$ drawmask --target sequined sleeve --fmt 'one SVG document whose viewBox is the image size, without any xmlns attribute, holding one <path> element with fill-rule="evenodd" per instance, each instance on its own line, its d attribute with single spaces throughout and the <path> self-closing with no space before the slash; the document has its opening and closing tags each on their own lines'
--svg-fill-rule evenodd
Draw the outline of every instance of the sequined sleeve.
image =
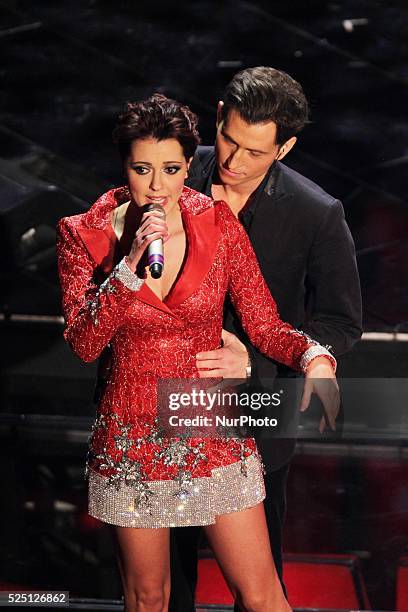
<svg viewBox="0 0 408 612">
<path fill-rule="evenodd" d="M 306 334 L 294 328 L 280 319 L 276 304 L 263 277 L 250 241 L 243 227 L 235 217 L 226 203 L 218 201 L 216 207 L 222 229 L 227 237 L 229 248 L 228 274 L 229 278 L 229 292 L 235 309 L 241 319 L 242 325 L 252 344 L 269 357 L 285 364 L 295 370 L 305 372 L 311 360 L 318 356 L 326 356 L 336 369 L 336 361 L 326 348 L 322 346 Z"/>
<path fill-rule="evenodd" d="M 134 291 L 139 288 L 143 281 L 131 274 L 123 259 L 102 284 L 98 285 L 94 280 L 95 266 L 75 229 L 70 223 L 68 219 L 62 219 L 59 223 L 57 229 L 57 244 L 58 266 L 62 295 L 62 304 L 66 325 L 64 336 L 75 353 L 84 361 L 91 362 L 97 358 L 116 332 L 122 321 L 124 314 L 134 298 Z"/>
</svg>

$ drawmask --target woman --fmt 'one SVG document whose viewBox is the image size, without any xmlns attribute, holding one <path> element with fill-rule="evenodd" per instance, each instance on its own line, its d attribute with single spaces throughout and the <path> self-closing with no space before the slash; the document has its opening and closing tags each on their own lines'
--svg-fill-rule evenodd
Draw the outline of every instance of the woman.
<svg viewBox="0 0 408 612">
<path fill-rule="evenodd" d="M 188 108 L 157 94 L 143 102 L 129 105 L 114 132 L 123 160 L 128 186 L 107 192 L 84 214 L 60 220 L 58 235 L 59 266 L 66 323 L 65 336 L 75 352 L 85 361 L 93 361 L 110 345 L 112 364 L 93 428 L 88 461 L 90 514 L 114 526 L 124 591 L 126 612 L 167 611 L 170 586 L 169 557 L 169 527 L 202 524 L 233 595 L 243 610 L 277 612 L 291 610 L 284 596 L 274 567 L 263 510 L 264 489 L 260 462 L 253 439 L 165 438 L 157 423 L 157 379 L 198 379 L 195 354 L 220 346 L 224 300 L 227 290 L 253 344 L 269 356 L 305 373 L 310 386 L 311 377 L 334 377 L 335 361 L 327 350 L 279 319 L 276 306 L 265 284 L 245 231 L 224 202 L 216 202 L 183 186 L 198 141 L 197 120 Z M 161 278 L 153 278 L 146 269 L 146 246 L 160 237 L 164 243 L 165 267 Z M 147 213 L 144 204 L 156 205 Z"/>
</svg>

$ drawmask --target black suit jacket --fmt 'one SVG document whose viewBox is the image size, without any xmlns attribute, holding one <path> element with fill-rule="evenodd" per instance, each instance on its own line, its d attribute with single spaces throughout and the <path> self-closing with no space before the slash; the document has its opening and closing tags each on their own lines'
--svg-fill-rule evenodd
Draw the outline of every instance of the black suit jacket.
<svg viewBox="0 0 408 612">
<path fill-rule="evenodd" d="M 256 192 L 251 204 L 242 215 L 241 220 L 246 228 L 257 256 L 262 273 L 277 304 L 281 318 L 307 333 L 323 345 L 328 346 L 335 356 L 347 352 L 360 337 L 362 332 L 360 283 L 357 268 L 354 243 L 345 219 L 341 202 L 328 194 L 317 185 L 280 162 L 275 162 Z M 273 378 L 277 375 L 289 375 L 285 369 L 260 353 L 249 344 L 232 306 L 227 304 L 224 325 L 226 329 L 237 334 L 248 347 L 255 370 L 255 374 L 260 380 Z M 210 193 L 211 181 L 215 165 L 214 147 L 199 147 L 191 165 L 187 184 L 198 191 Z M 273 460 L 277 469 L 293 452 L 294 444 L 282 440 L 281 450 Z"/>
</svg>

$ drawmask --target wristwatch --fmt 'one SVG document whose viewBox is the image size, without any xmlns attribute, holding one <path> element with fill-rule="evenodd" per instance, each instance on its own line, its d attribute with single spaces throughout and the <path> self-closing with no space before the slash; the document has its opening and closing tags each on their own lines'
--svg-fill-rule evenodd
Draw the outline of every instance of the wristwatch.
<svg viewBox="0 0 408 612">
<path fill-rule="evenodd" d="M 249 353 L 248 352 L 248 357 L 247 364 L 245 368 L 246 375 L 246 379 L 248 382 L 251 378 L 252 372 L 252 365 Z"/>
</svg>

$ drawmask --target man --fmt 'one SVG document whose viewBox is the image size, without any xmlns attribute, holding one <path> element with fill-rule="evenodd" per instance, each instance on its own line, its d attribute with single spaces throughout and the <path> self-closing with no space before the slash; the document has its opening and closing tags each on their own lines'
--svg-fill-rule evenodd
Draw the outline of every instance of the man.
<svg viewBox="0 0 408 612">
<path fill-rule="evenodd" d="M 281 318 L 305 332 L 322 344 L 328 346 L 335 356 L 345 353 L 361 337 L 361 296 L 353 241 L 345 220 L 341 203 L 312 182 L 280 162 L 296 144 L 297 135 L 308 121 L 308 105 L 301 86 L 287 74 L 269 67 L 258 67 L 241 71 L 230 82 L 218 107 L 216 147 L 199 147 L 190 169 L 188 185 L 216 199 L 224 199 L 246 229 L 258 258 L 262 273 L 278 306 Z M 249 376 L 260 381 L 290 374 L 287 369 L 260 354 L 251 344 L 240 326 L 232 306 L 228 303 L 224 321 L 223 348 L 197 355 L 197 366 L 202 377 L 244 378 Z M 277 439 L 263 458 L 267 471 L 265 509 L 276 568 L 282 583 L 282 530 L 286 506 L 285 492 L 290 460 L 294 453 L 294 439 Z M 172 612 L 194 611 L 193 603 L 196 574 L 194 549 L 198 540 L 198 529 L 177 529 L 172 540 L 172 594 L 170 608 Z M 320 423 L 320 431 L 325 430 L 324 414 Z"/>
</svg>

